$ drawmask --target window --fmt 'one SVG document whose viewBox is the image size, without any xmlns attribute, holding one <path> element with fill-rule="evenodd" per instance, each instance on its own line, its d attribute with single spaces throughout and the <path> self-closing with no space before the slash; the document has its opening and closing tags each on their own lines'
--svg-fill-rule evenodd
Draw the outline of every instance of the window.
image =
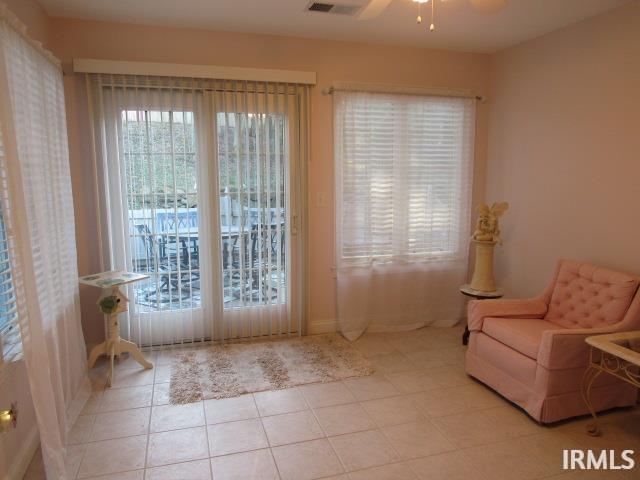
<svg viewBox="0 0 640 480">
<path fill-rule="evenodd" d="M 472 168 L 474 115 L 474 101 L 470 99 L 356 92 L 335 92 L 335 140 L 338 252 L 341 262 L 360 263 L 373 261 L 444 259 L 456 258 L 467 253 L 467 239 L 462 237 L 468 226 Z"/>
<path fill-rule="evenodd" d="M 4 213 L 8 199 L 0 198 L 0 363 L 15 360 L 21 352 L 21 342 L 18 321 L 17 309 L 11 265 L 9 240 L 6 227 Z M 4 157 L 4 150 L 0 131 L 0 157 Z M 3 177 L 0 181 L 7 181 Z"/>
</svg>

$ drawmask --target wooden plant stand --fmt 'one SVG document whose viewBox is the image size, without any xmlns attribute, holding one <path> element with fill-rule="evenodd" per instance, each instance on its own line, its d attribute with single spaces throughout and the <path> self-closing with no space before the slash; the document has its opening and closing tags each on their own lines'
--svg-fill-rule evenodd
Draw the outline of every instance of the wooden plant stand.
<svg viewBox="0 0 640 480">
<path fill-rule="evenodd" d="M 118 315 L 128 310 L 128 299 L 121 290 L 122 285 L 149 278 L 148 276 L 129 272 L 105 272 L 80 278 L 80 283 L 102 288 L 102 293 L 100 299 L 110 296 L 118 298 L 118 307 L 112 314 L 104 314 L 107 319 L 107 336 L 106 340 L 93 348 L 88 359 L 88 368 L 92 369 L 100 355 L 107 355 L 110 360 L 107 378 L 107 386 L 112 386 L 115 378 L 114 360 L 123 353 L 127 353 L 142 366 L 146 369 L 150 369 L 154 366 L 145 359 L 139 348 L 135 343 L 121 338 Z"/>
</svg>

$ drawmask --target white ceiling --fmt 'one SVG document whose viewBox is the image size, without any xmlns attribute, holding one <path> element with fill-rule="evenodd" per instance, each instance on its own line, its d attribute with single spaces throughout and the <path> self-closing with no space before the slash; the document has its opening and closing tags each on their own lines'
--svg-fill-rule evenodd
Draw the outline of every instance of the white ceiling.
<svg viewBox="0 0 640 480">
<path fill-rule="evenodd" d="M 626 3 L 631 0 L 511 0 L 506 8 L 495 14 L 482 14 L 473 9 L 467 0 L 436 0 L 436 32 L 427 32 L 429 14 L 422 14 L 425 20 L 421 26 L 415 24 L 416 8 L 412 0 L 393 0 L 390 6 L 377 18 L 361 22 L 353 17 L 304 11 L 310 0 L 38 0 L 51 16 L 170 26 L 189 27 L 216 30 L 355 41 L 477 52 L 492 52 L 544 34 Z M 338 0 L 333 3 L 366 4 L 368 0 Z"/>
</svg>

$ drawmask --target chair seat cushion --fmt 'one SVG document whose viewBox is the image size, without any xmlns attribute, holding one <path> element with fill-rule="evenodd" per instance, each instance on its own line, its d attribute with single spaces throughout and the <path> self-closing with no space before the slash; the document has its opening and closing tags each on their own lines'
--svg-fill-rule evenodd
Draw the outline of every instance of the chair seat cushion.
<svg viewBox="0 0 640 480">
<path fill-rule="evenodd" d="M 482 331 L 487 335 L 507 346 L 536 361 L 543 332 L 547 330 L 555 330 L 562 329 L 558 325 L 549 321 L 541 319 L 511 318 L 503 318 L 489 317 L 483 321 Z"/>
</svg>

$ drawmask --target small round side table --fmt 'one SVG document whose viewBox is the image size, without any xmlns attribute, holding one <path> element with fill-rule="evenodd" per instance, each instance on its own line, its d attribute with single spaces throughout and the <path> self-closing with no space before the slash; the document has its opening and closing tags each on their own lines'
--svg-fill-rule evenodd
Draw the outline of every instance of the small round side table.
<svg viewBox="0 0 640 480">
<path fill-rule="evenodd" d="M 469 284 L 465 284 L 459 287 L 459 291 L 464 295 L 472 298 L 477 300 L 496 299 L 501 298 L 505 293 L 499 288 L 492 292 L 486 292 L 478 290 L 472 289 Z M 462 339 L 462 344 L 467 346 L 470 333 L 469 329 L 467 325 L 463 334 Z"/>
</svg>

